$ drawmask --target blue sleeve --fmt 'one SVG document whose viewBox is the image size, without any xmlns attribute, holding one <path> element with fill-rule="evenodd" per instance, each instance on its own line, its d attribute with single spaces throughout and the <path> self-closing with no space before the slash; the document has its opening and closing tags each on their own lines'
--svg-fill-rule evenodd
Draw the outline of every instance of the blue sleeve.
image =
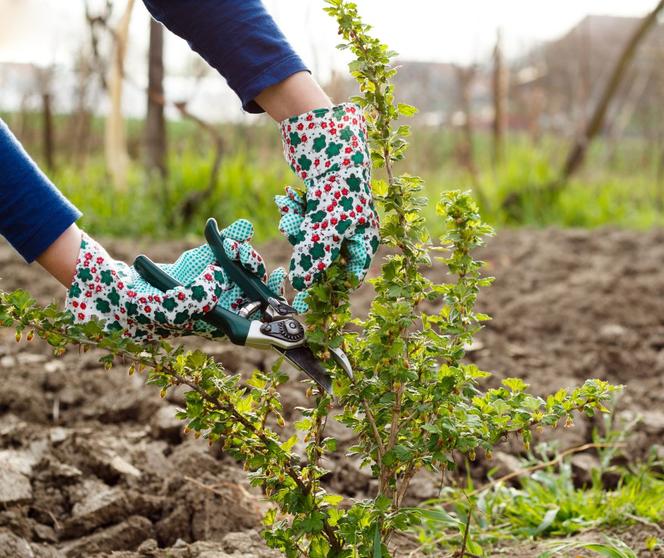
<svg viewBox="0 0 664 558">
<path fill-rule="evenodd" d="M 28 262 L 32 262 L 62 234 L 81 214 L 57 189 L 39 169 L 30 158 L 2 120 L 0 118 L 0 232 L 23 257 Z"/>
<path fill-rule="evenodd" d="M 188 41 L 191 48 L 198 53 L 225 78 L 240 99 L 245 110 L 252 113 L 265 112 L 253 99 L 263 90 L 282 81 L 293 74 L 302 71 L 309 71 L 300 58 L 294 51 L 260 0 L 144 0 L 145 4 L 155 19 L 162 23 L 173 32 Z"/>
</svg>

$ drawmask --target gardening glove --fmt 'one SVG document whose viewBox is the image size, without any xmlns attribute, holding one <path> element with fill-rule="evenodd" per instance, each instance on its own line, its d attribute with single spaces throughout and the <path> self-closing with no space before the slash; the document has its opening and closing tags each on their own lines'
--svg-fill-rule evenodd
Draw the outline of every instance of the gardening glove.
<svg viewBox="0 0 664 558">
<path fill-rule="evenodd" d="M 366 122 L 359 106 L 351 103 L 346 103 L 330 108 L 317 109 L 282 121 L 281 126 L 284 154 L 291 168 L 305 182 L 306 192 L 304 197 L 288 186 L 284 196 L 276 196 L 275 201 L 282 214 L 279 228 L 293 246 L 289 275 L 293 288 L 302 291 L 321 278 L 322 274 L 341 253 L 342 246 L 346 246 L 347 268 L 362 282 L 379 245 L 379 219 L 373 204 L 370 184 L 371 174 L 371 162 L 367 141 Z"/>
<path fill-rule="evenodd" d="M 75 275 L 67 295 L 65 308 L 72 313 L 75 322 L 80 323 L 96 318 L 104 322 L 106 331 L 121 330 L 124 336 L 143 340 L 194 333 L 217 337 L 222 333 L 198 319 L 218 305 L 237 313 L 246 300 L 240 288 L 230 281 L 223 270 L 215 264 L 215 257 L 207 244 L 185 252 L 172 264 L 158 264 L 162 269 L 183 285 L 165 292 L 155 288 L 142 279 L 134 268 L 123 262 L 112 259 L 98 242 L 83 233 Z M 224 244 L 227 255 L 266 281 L 265 266 L 262 258 L 247 242 L 253 235 L 253 227 L 249 221 L 239 220 L 222 231 L 226 238 Z M 274 291 L 283 292 L 285 272 L 281 267 L 271 275 L 268 283 Z"/>
</svg>

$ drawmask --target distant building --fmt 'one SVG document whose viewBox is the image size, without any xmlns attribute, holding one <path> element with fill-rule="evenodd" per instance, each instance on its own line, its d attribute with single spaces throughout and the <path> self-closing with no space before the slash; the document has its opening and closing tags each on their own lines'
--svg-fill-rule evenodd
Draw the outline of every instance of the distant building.
<svg viewBox="0 0 664 558">
<path fill-rule="evenodd" d="M 603 89 L 616 60 L 639 22 L 640 18 L 594 15 L 588 15 L 558 39 L 538 44 L 521 57 L 510 61 L 508 119 L 510 128 L 528 130 L 535 135 L 547 130 L 570 135 L 575 133 L 585 122 Z M 610 109 L 607 121 L 609 127 L 639 134 L 648 133 L 648 128 L 664 130 L 664 110 L 661 105 L 664 93 L 664 25 L 659 25 L 650 32 L 639 49 L 629 74 Z M 415 122 L 422 124 L 455 126 L 463 123 L 465 116 L 460 110 L 460 86 L 455 64 L 397 60 L 395 65 L 400 66 L 395 82 L 398 100 L 417 106 L 420 110 Z M 473 121 L 478 128 L 490 127 L 493 117 L 491 62 L 477 67 L 471 90 Z M 354 82 L 346 73 L 336 73 L 327 88 L 337 101 L 358 92 Z"/>
<path fill-rule="evenodd" d="M 414 121 L 419 124 L 428 125 L 458 125 L 463 123 L 464 116 L 460 113 L 460 98 L 458 68 L 456 64 L 405 60 L 395 60 L 398 72 L 394 79 L 396 94 L 399 102 L 415 105 L 419 110 Z M 479 69 L 473 81 L 471 91 L 474 113 L 474 122 L 481 125 L 485 123 L 487 112 L 491 102 L 490 81 L 485 71 Z M 333 72 L 333 76 L 329 83 L 325 85 L 325 89 L 336 102 L 358 94 L 357 84 L 347 73 Z"/>
<path fill-rule="evenodd" d="M 523 124 L 524 114 L 537 112 L 543 128 L 572 134 L 584 123 L 604 88 L 617 59 L 640 21 L 638 18 L 594 15 L 588 15 L 559 39 L 541 44 L 512 64 L 513 75 L 511 96 L 513 125 Z M 664 26 L 659 25 L 650 32 L 641 45 L 611 108 L 608 120 L 609 125 L 622 119 L 621 126 L 639 129 L 656 115 L 659 120 L 661 111 L 661 99 L 664 92 Z"/>
</svg>

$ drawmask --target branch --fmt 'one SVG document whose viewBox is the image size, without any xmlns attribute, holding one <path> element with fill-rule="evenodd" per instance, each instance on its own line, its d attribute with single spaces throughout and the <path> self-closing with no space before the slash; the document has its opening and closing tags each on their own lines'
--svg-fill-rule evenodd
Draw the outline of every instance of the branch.
<svg viewBox="0 0 664 558">
<path fill-rule="evenodd" d="M 570 455 L 592 449 L 625 447 L 625 444 L 619 443 L 615 444 L 605 443 L 589 443 L 579 446 L 570 448 L 562 452 L 553 459 L 549 461 L 544 462 L 525 468 L 515 471 L 497 479 L 493 480 L 485 485 L 467 494 L 468 497 L 471 497 L 500 484 L 521 476 L 546 468 L 559 463 L 566 457 Z"/>
</svg>

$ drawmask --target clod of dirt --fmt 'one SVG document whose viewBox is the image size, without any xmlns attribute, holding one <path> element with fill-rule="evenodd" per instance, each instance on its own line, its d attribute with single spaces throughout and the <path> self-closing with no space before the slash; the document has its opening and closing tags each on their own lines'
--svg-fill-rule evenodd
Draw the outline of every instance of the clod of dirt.
<svg viewBox="0 0 664 558">
<path fill-rule="evenodd" d="M 169 547 L 173 545 L 179 540 L 191 540 L 191 514 L 188 506 L 178 503 L 172 507 L 166 516 L 155 524 L 155 534 L 160 546 Z"/>
<path fill-rule="evenodd" d="M 223 365 L 226 370 L 232 373 L 241 373 L 239 372 L 249 373 L 258 368 L 262 368 L 263 362 L 263 356 L 258 352 L 248 351 L 245 349 L 216 342 L 218 343 L 207 343 L 202 346 L 201 350 L 205 352 L 210 356 Z"/>
<path fill-rule="evenodd" d="M 85 413 L 91 418 L 96 418 L 105 423 L 120 423 L 128 421 L 142 423 L 147 423 L 161 405 L 160 399 L 147 396 L 149 392 L 138 389 L 130 383 L 118 392 L 111 392 L 97 399 L 95 407 Z"/>
<path fill-rule="evenodd" d="M 496 451 L 493 455 L 490 465 L 495 469 L 494 477 L 497 478 L 516 473 L 522 469 L 519 459 L 513 455 L 502 451 Z"/>
<path fill-rule="evenodd" d="M 12 466 L 7 462 L 0 461 L 0 504 L 6 505 L 27 503 L 31 501 L 33 496 L 31 483 L 28 477 Z"/>
<path fill-rule="evenodd" d="M 343 494 L 353 497 L 360 498 L 368 496 L 372 490 L 372 478 L 369 470 L 365 468 L 361 468 L 359 460 L 350 459 L 337 464 L 337 468 L 332 471 L 328 483 L 330 490 L 336 493 Z"/>
<path fill-rule="evenodd" d="M 235 532 L 227 534 L 222 540 L 222 544 L 225 551 L 235 557 L 250 558 L 279 558 L 281 554 L 273 550 L 267 549 L 263 540 L 258 532 L 254 530 Z"/>
<path fill-rule="evenodd" d="M 600 469 L 600 463 L 598 458 L 594 455 L 587 453 L 580 453 L 572 456 L 570 460 L 575 483 L 578 486 L 589 486 L 592 482 L 592 471 Z"/>
<path fill-rule="evenodd" d="M 152 436 L 158 439 L 163 439 L 175 444 L 181 442 L 181 435 L 184 423 L 175 416 L 179 408 L 173 405 L 167 405 L 159 408 L 150 421 Z"/>
<path fill-rule="evenodd" d="M 641 423 L 647 432 L 655 436 L 662 436 L 664 433 L 664 412 L 657 410 L 645 410 L 639 413 Z"/>
<path fill-rule="evenodd" d="M 129 505 L 125 491 L 116 487 L 109 487 L 99 480 L 87 479 L 82 483 L 76 486 L 75 492 L 79 494 L 79 499 L 74 505 L 71 511 L 71 515 L 64 523 L 61 530 L 61 536 L 67 539 L 81 536 L 90 532 L 98 527 L 115 523 L 120 519 L 127 516 Z M 71 497 L 76 498 L 72 493 Z"/>
<path fill-rule="evenodd" d="M 132 516 L 121 523 L 66 544 L 61 547 L 66 558 L 88 558 L 96 553 L 109 552 L 115 550 L 132 550 L 138 547 L 144 540 L 153 536 L 153 530 L 151 522 L 146 518 L 139 516 Z"/>
<path fill-rule="evenodd" d="M 142 472 L 130 462 L 125 441 L 115 439 L 111 436 L 99 436 L 95 439 L 91 439 L 91 432 L 89 436 L 77 436 L 63 442 L 58 448 L 58 455 L 62 456 L 62 461 L 67 461 L 66 456 L 71 456 L 70 460 L 77 468 L 95 475 L 110 484 L 114 484 L 121 479 L 140 479 Z M 119 455 L 117 451 L 121 451 L 124 455 Z"/>
<path fill-rule="evenodd" d="M 40 471 L 40 478 L 51 483 L 56 483 L 60 485 L 65 485 L 78 479 L 84 475 L 80 469 L 61 462 L 52 455 L 47 455 L 40 463 L 38 467 Z"/>
<path fill-rule="evenodd" d="M 28 542 L 24 539 L 17 536 L 9 531 L 2 529 L 4 530 L 0 530 L 0 558 L 36 558 Z"/>
<path fill-rule="evenodd" d="M 254 498 L 240 485 L 232 483 L 220 483 L 213 477 L 202 480 L 206 484 L 212 485 L 213 489 L 203 488 L 198 485 L 186 487 L 184 497 L 192 512 L 191 519 L 191 530 L 194 540 L 208 540 L 212 541 L 221 540 L 223 536 L 230 532 L 256 528 L 261 525 L 262 514 Z"/>
<path fill-rule="evenodd" d="M 180 445 L 173 448 L 172 452 L 168 459 L 173 469 L 194 478 L 198 478 L 206 473 L 210 473 L 216 476 L 221 474 L 224 469 L 223 465 L 210 454 L 207 444 L 200 440 L 192 439 L 190 438 Z"/>
</svg>

